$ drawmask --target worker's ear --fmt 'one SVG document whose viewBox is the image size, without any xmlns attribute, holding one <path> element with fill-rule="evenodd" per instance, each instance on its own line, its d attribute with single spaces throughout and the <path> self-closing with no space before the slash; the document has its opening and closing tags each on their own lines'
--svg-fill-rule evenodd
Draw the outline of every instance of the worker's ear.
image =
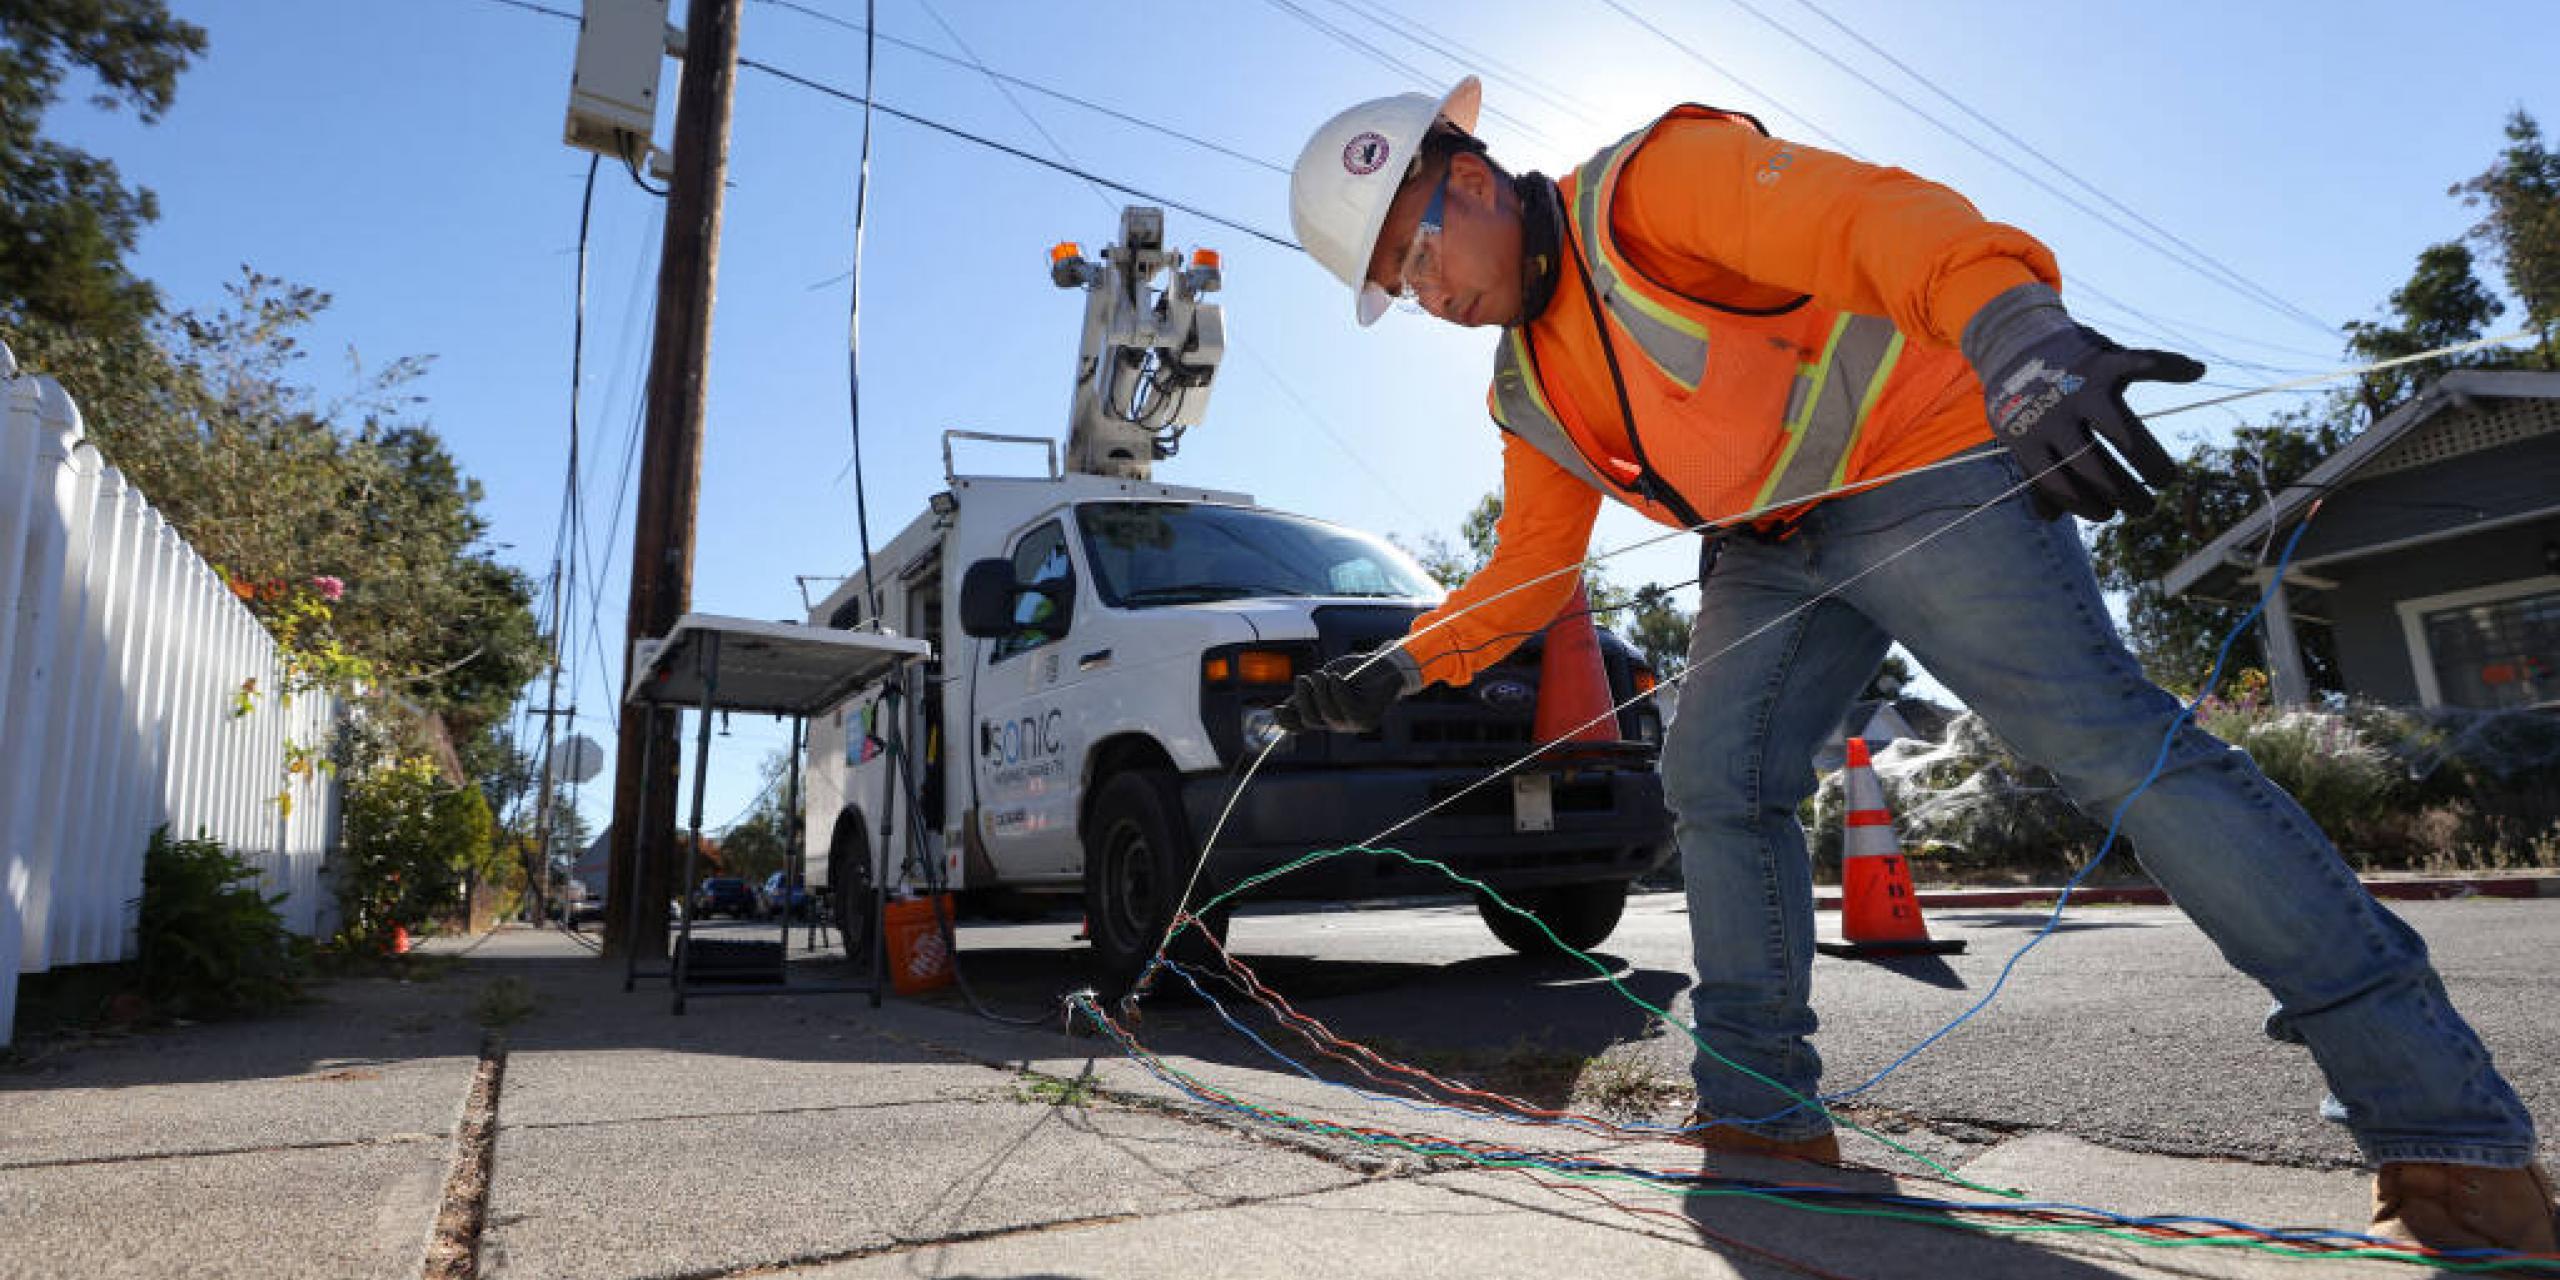
<svg viewBox="0 0 2560 1280">
<path fill-rule="evenodd" d="M 1472 152 L 1458 152 L 1449 158 L 1449 184 L 1471 203 L 1488 206 L 1494 204 L 1498 183 L 1494 172 L 1483 156 Z"/>
</svg>

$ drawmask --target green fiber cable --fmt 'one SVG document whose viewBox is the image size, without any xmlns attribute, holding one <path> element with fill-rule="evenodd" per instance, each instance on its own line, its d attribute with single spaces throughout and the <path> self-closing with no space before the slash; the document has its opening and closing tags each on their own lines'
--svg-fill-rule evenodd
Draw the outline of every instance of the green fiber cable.
<svg viewBox="0 0 2560 1280">
<path fill-rule="evenodd" d="M 1983 1223 L 1952 1215 L 1998 1213 L 1996 1208 L 1931 1211 L 1853 1207 L 1810 1202 L 1778 1191 L 1723 1187 L 1673 1187 L 1633 1172 L 1565 1170 L 1535 1159 L 1485 1155 L 1450 1140 L 1430 1141 L 1403 1135 L 1375 1133 L 1257 1106 L 1170 1066 L 1100 1020 L 1098 1009 L 1087 1013 L 1146 1065 L 1173 1080 L 1246 1115 L 1283 1128 L 1347 1139 L 1366 1146 L 1391 1148 L 1426 1157 L 1452 1158 L 1489 1170 L 1534 1172 L 1574 1182 L 1619 1182 L 1680 1196 L 1753 1199 L 1820 1214 L 1957 1227 L 1987 1235 L 2086 1234 L 2156 1248 L 2243 1248 L 2285 1258 L 2307 1260 L 2340 1258 L 2430 1266 L 2450 1273 L 2479 1273 L 2508 1268 L 2560 1275 L 2560 1263 L 2534 1259 L 2457 1261 L 2381 1246 L 2300 1247 L 2271 1241 L 2216 1237 L 2165 1238 L 2133 1228 L 2096 1223 Z"/>
<path fill-rule="evenodd" d="M 1715 1062 L 1782 1093 L 1799 1106 L 1809 1106 L 1839 1126 L 1866 1137 L 1914 1161 L 1955 1184 L 1983 1194 L 2012 1199 L 2023 1198 L 2022 1192 L 1973 1182 L 1927 1156 L 1880 1133 L 1837 1114 L 1827 1106 L 1719 1053 L 1689 1026 L 1627 989 L 1609 966 L 1582 951 L 1564 944 L 1542 920 L 1509 902 L 1484 883 L 1461 874 L 1444 863 L 1393 849 L 1355 845 L 1312 852 L 1281 866 L 1247 878 L 1204 902 L 1191 916 L 1197 918 L 1238 894 L 1319 861 L 1352 853 L 1392 855 L 1414 865 L 1435 870 L 1456 883 L 1486 895 L 1489 899 L 1536 927 L 1555 947 L 1591 968 L 1622 998 L 1668 1025 L 1677 1027 L 1697 1048 Z M 1187 924 L 1187 920 L 1168 935 L 1166 948 Z"/>
</svg>

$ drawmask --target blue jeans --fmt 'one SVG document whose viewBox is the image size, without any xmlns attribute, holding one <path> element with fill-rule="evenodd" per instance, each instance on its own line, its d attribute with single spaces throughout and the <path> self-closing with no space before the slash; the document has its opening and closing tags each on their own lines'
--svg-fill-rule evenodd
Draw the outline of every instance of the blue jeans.
<svg viewBox="0 0 2560 1280">
<path fill-rule="evenodd" d="M 1810 761 L 1896 639 L 2020 753 L 2051 770 L 2083 809 L 2104 821 L 2149 772 L 2179 702 L 2150 682 L 2118 638 L 2073 523 L 2038 520 L 2004 451 L 1817 506 L 1787 539 L 1730 538 L 1703 585 L 1690 659 L 1662 761 L 1687 887 L 1697 977 L 1692 1004 L 1699 1036 L 1719 1053 L 1809 1097 L 1819 1089 L 1821 1061 L 1807 1039 L 1817 1023 L 1808 1001 L 1813 932 L 1810 868 L 1797 806 L 1817 785 Z M 2180 728 L 2163 773 L 2132 805 L 2122 825 L 2145 867 L 2232 963 L 2276 996 L 2268 1034 L 2308 1046 L 2331 1088 L 2326 1113 L 2350 1127 L 2368 1159 L 2523 1166 L 2536 1152 L 2531 1119 L 2447 997 L 2417 934 L 2371 898 L 2311 819 L 2244 754 L 2190 725 Z M 1700 1054 L 1693 1070 L 1702 1112 L 1741 1120 L 1788 1110 L 1787 1095 Z M 1830 1124 L 1808 1106 L 1757 1127 L 1772 1138 L 1809 1138 Z"/>
</svg>

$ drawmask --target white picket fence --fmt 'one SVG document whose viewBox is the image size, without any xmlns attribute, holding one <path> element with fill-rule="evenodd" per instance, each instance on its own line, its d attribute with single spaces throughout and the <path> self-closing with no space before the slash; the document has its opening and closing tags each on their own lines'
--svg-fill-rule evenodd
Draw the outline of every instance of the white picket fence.
<svg viewBox="0 0 2560 1280">
<path fill-rule="evenodd" d="M 319 871 L 339 827 L 336 778 L 288 779 L 287 744 L 323 744 L 344 711 L 335 698 L 305 694 L 280 707 L 284 676 L 273 639 L 217 575 L 84 436 L 78 407 L 52 378 L 22 375 L 6 345 L 0 343 L 0 1046 L 9 1043 L 21 973 L 132 957 L 144 854 L 153 830 L 165 824 L 174 836 L 215 838 L 257 868 L 291 929 L 313 935 L 331 921 Z M 239 715 L 235 695 L 254 677 L 258 693 L 247 713 Z"/>
</svg>

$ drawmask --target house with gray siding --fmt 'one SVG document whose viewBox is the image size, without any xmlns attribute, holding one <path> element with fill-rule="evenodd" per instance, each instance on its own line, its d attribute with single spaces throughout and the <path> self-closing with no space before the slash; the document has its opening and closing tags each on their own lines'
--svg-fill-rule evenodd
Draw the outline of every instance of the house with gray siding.
<svg viewBox="0 0 2560 1280">
<path fill-rule="evenodd" d="M 2265 615 L 2267 650 L 2278 701 L 2299 704 L 2307 694 L 2295 631 L 2296 620 L 2321 620 L 2331 627 L 2340 674 L 2352 696 L 2401 706 L 2560 707 L 2560 373 L 2465 371 L 2447 374 L 2340 448 L 2333 456 L 2162 577 L 2164 594 L 2245 603 L 2265 591 L 2283 544 L 2306 519 L 2311 523 Z"/>
</svg>

